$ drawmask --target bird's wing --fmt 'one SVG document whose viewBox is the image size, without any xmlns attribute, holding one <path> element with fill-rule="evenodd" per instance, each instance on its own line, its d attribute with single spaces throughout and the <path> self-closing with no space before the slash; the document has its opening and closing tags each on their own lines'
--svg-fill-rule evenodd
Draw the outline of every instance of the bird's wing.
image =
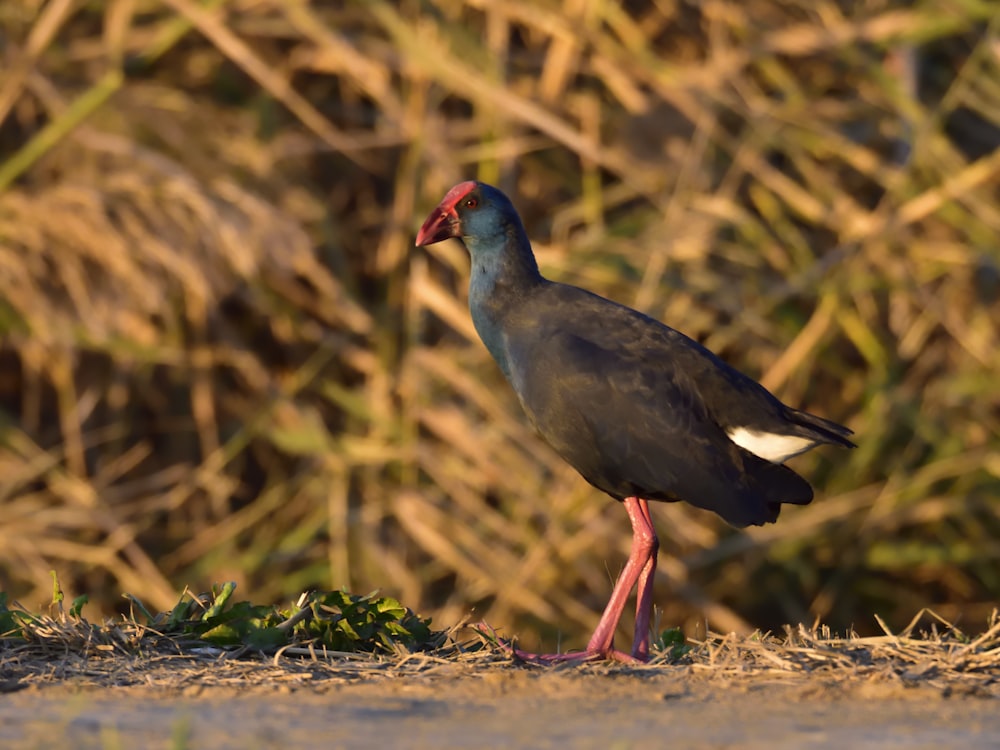
<svg viewBox="0 0 1000 750">
<path fill-rule="evenodd" d="M 853 447 L 849 437 L 853 431 L 832 421 L 788 407 L 756 381 L 731 366 L 705 347 L 679 332 L 636 311 L 575 287 L 564 285 L 552 285 L 546 292 L 556 304 L 572 311 L 570 329 L 604 348 L 614 350 L 628 356 L 630 352 L 650 365 L 672 365 L 675 374 L 693 383 L 698 396 L 713 421 L 722 427 L 731 440 L 758 456 L 777 463 L 821 443 Z"/>
<path fill-rule="evenodd" d="M 773 511 L 763 494 L 753 491 L 745 474 L 741 452 L 709 412 L 691 375 L 667 356 L 657 357 L 656 332 L 643 334 L 643 325 L 626 327 L 612 340 L 595 333 L 584 315 L 520 338 L 514 333 L 507 338 L 512 366 L 511 381 L 525 410 L 542 436 L 592 484 L 619 499 L 635 494 L 649 499 L 680 500 L 716 512 L 733 525 L 759 524 L 772 519 Z"/>
</svg>

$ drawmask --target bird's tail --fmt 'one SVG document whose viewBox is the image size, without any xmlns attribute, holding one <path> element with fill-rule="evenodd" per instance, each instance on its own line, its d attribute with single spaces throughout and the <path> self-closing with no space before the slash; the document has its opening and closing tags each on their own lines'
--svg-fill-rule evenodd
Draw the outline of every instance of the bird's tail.
<svg viewBox="0 0 1000 750">
<path fill-rule="evenodd" d="M 744 465 L 752 487 L 766 501 L 769 513 L 766 522 L 775 522 L 779 516 L 782 504 L 807 505 L 813 500 L 813 489 L 807 481 L 783 464 L 774 464 L 751 454 L 745 454 Z"/>
<path fill-rule="evenodd" d="M 848 437 L 854 434 L 851 429 L 830 420 L 811 414 L 807 412 L 789 408 L 789 417 L 801 430 L 801 434 L 805 437 L 810 437 L 820 442 L 851 448 L 857 447 Z"/>
</svg>

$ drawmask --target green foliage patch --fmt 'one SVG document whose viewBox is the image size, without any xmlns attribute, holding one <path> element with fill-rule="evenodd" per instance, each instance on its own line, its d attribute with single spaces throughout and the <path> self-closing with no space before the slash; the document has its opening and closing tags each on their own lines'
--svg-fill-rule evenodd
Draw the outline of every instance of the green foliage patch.
<svg viewBox="0 0 1000 750">
<path fill-rule="evenodd" d="M 388 654 L 423 650 L 440 646 L 445 640 L 444 632 L 432 630 L 430 618 L 422 618 L 393 598 L 371 593 L 359 596 L 342 590 L 305 592 L 293 606 L 283 607 L 232 600 L 237 584 L 231 582 L 211 587 L 212 591 L 198 596 L 186 591 L 171 610 L 153 615 L 137 597 L 126 594 L 132 609 L 123 622 L 150 638 L 165 638 L 191 646 L 208 644 L 221 647 L 244 647 L 249 650 L 268 653 L 297 646 L 321 652 L 374 653 Z M 54 575 L 53 616 L 35 614 L 9 603 L 7 592 L 0 592 L 0 639 L 32 640 L 39 627 L 49 622 L 87 631 L 114 631 L 124 623 L 107 621 L 102 625 L 92 625 L 82 614 L 88 599 L 86 595 L 77 597 L 66 612 L 60 586 Z M 129 641 L 136 647 L 149 639 L 132 637 Z"/>
</svg>

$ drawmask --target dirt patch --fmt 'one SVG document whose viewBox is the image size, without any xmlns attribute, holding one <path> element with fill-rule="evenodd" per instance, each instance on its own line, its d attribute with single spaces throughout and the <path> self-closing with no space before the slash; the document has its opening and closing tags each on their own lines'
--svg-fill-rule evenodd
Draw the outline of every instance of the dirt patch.
<svg viewBox="0 0 1000 750">
<path fill-rule="evenodd" d="M 881 668 L 766 669 L 745 660 L 746 669 L 710 668 L 703 664 L 631 666 L 599 664 L 569 664 L 546 668 L 519 665 L 490 654 L 455 659 L 418 656 L 394 659 L 343 657 L 319 661 L 209 658 L 205 656 L 67 658 L 46 664 L 24 664 L 18 677 L 7 661 L 8 693 L 0 702 L 0 747 L 71 746 L 77 748 L 140 747 L 256 748 L 297 746 L 435 748 L 458 747 L 537 747 L 622 748 L 673 745 L 691 748 L 833 748 L 870 746 L 994 748 L 1000 733 L 1000 682 L 991 670 L 975 680 Z"/>
<path fill-rule="evenodd" d="M 995 687 L 963 694 L 928 684 L 912 685 L 881 679 L 839 679 L 831 675 L 750 676 L 737 680 L 695 674 L 689 666 L 640 670 L 580 665 L 541 670 L 508 666 L 476 667 L 453 665 L 399 677 L 383 671 L 338 676 L 336 666 L 292 671 L 261 665 L 218 665 L 208 673 L 188 673 L 163 663 L 142 674 L 148 684 L 101 688 L 74 685 L 72 681 L 39 685 L 7 695 L 0 703 L 0 746 L 9 747 L 71 746 L 78 748 L 139 747 L 189 747 L 242 748 L 291 746 L 436 748 L 457 747 L 545 747 L 614 748 L 674 746 L 694 748 L 733 747 L 861 747 L 865 746 L 994 748 L 1000 733 L 1000 692 Z"/>
<path fill-rule="evenodd" d="M 112 629 L 95 641 L 80 627 L 24 630 L 34 639 L 0 645 L 0 747 L 163 747 L 264 748 L 296 744 L 342 747 L 529 747 L 620 748 L 674 745 L 682 747 L 840 748 L 868 746 L 994 748 L 1000 735 L 1000 619 L 994 617 L 985 633 L 971 638 L 937 619 L 929 631 L 914 632 L 918 618 L 905 632 L 876 638 L 834 637 L 824 629 L 789 628 L 783 636 L 711 636 L 703 641 L 666 645 L 649 664 L 565 663 L 545 668 L 516 661 L 489 639 L 450 642 L 436 652 L 379 656 L 322 652 L 303 645 L 268 656 L 149 635 L 119 647 Z"/>
</svg>

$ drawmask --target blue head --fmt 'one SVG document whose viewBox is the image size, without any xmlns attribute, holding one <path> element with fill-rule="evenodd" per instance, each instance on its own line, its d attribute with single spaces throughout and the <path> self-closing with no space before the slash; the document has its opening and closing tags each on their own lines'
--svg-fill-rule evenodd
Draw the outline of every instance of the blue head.
<svg viewBox="0 0 1000 750">
<path fill-rule="evenodd" d="M 495 187 L 475 181 L 466 181 L 454 186 L 426 219 L 417 236 L 417 245 L 429 245 L 450 238 L 459 238 L 469 251 L 473 261 L 473 273 L 484 271 L 491 275 L 515 272 L 527 272 L 529 276 L 538 277 L 538 270 L 523 226 L 516 210 L 506 195 Z"/>
</svg>

